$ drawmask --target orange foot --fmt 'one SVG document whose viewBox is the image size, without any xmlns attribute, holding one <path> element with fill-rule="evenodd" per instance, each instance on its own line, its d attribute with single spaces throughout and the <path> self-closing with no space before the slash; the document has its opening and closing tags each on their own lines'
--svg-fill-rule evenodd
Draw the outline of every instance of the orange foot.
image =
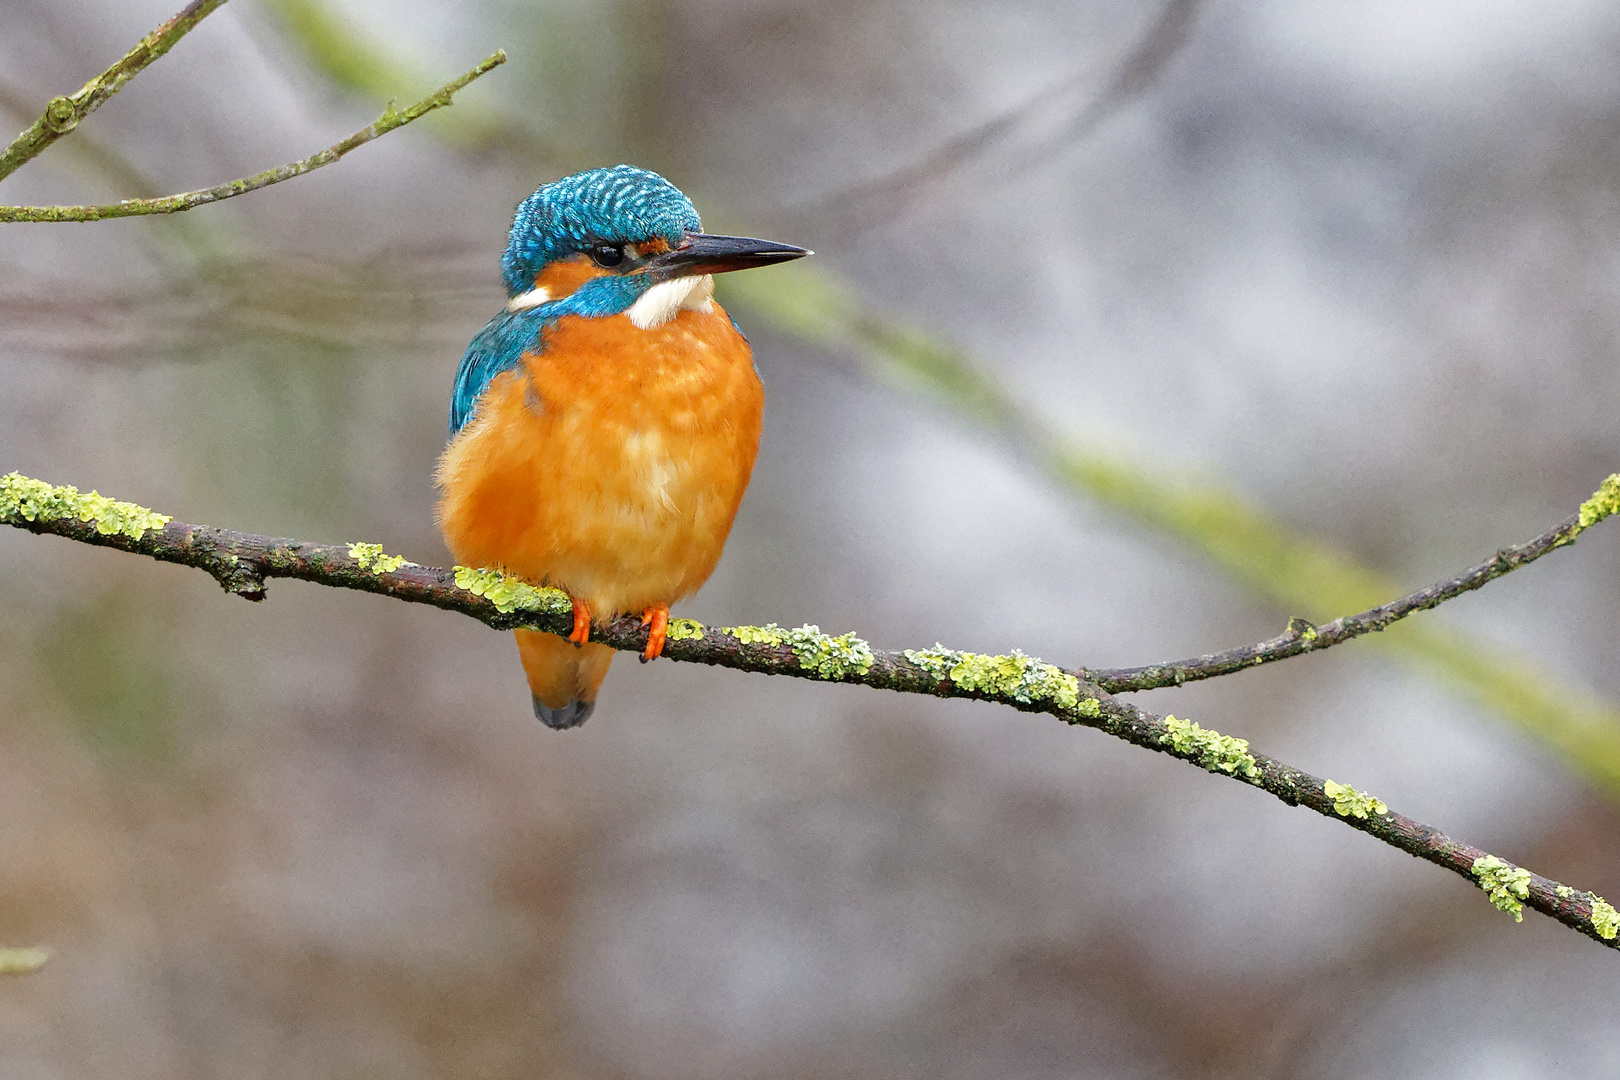
<svg viewBox="0 0 1620 1080">
<path fill-rule="evenodd" d="M 571 597 L 573 605 L 573 625 L 572 630 L 567 640 L 577 645 L 582 645 L 588 641 L 591 629 L 591 613 L 586 603 L 582 600 Z"/>
<path fill-rule="evenodd" d="M 649 626 L 648 641 L 642 656 L 642 661 L 646 662 L 659 657 L 662 653 L 665 644 L 669 614 L 668 604 L 661 604 L 650 607 L 645 610 L 641 621 L 643 625 Z"/>
</svg>

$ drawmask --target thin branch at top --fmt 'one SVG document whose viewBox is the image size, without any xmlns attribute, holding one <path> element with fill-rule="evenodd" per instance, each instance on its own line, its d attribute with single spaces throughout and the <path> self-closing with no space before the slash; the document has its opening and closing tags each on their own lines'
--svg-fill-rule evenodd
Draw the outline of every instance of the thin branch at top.
<svg viewBox="0 0 1620 1080">
<path fill-rule="evenodd" d="M 670 622 L 664 655 L 673 660 L 920 694 L 991 701 L 1103 731 L 1140 747 L 1180 758 L 1222 776 L 1265 790 L 1289 805 L 1301 805 L 1458 874 L 1486 892 L 1496 906 L 1520 918 L 1527 905 L 1612 948 L 1620 948 L 1620 913 L 1601 898 L 1532 873 L 1395 812 L 1369 793 L 1294 769 L 1249 748 L 1249 743 L 1174 717 L 1148 713 L 1075 676 L 1020 652 L 993 657 L 944 648 L 879 651 L 851 633 L 832 637 L 809 625 L 791 631 L 774 625 L 716 628 L 679 618 Z M 372 544 L 325 545 L 178 523 L 143 507 L 11 474 L 0 478 L 0 523 L 206 570 L 229 592 L 262 601 L 268 577 L 283 577 L 375 593 L 460 612 L 499 629 L 526 627 L 561 635 L 572 628 L 572 605 L 565 592 L 462 566 L 446 570 L 415 565 Z M 593 625 L 590 638 L 627 652 L 644 649 L 648 630 L 632 615 Z M 1612 478 L 1581 508 L 1581 529 L 1620 511 L 1620 478 Z"/>
<path fill-rule="evenodd" d="M 205 17 L 224 4 L 227 0 L 194 0 L 187 7 L 149 34 L 118 62 L 88 82 L 74 94 L 52 98 L 40 118 L 0 152 L 0 180 L 4 179 L 72 130 L 87 116 L 150 64 L 165 54 Z"/>
<path fill-rule="evenodd" d="M 1063 77 L 1023 102 L 968 131 L 949 138 L 916 160 L 875 179 L 865 181 L 791 212 L 821 214 L 853 231 L 885 217 L 892 217 L 928 189 L 949 179 L 1009 140 L 1032 122 L 1032 118 L 1054 99 L 1080 91 L 1090 75 L 1083 70 Z M 1158 18 L 1109 76 L 1102 91 L 1080 105 L 1055 139 L 997 159 L 1003 170 L 1024 164 L 1053 149 L 1052 142 L 1075 142 L 1144 93 L 1187 43 L 1203 0 L 1168 0 Z"/>
<path fill-rule="evenodd" d="M 1415 612 L 1432 608 L 1465 592 L 1474 590 L 1573 541 L 1588 527 L 1614 511 L 1599 511 L 1620 499 L 1620 474 L 1611 475 L 1579 512 L 1530 541 L 1499 550 L 1494 556 L 1455 576 L 1385 604 L 1317 626 L 1298 618 L 1291 619 L 1283 634 L 1263 642 L 1185 660 L 1133 668 L 1079 669 L 1077 675 L 1113 693 L 1160 688 L 1224 675 L 1266 663 L 1325 649 L 1368 633 L 1379 631 Z"/>
<path fill-rule="evenodd" d="M 391 103 L 378 120 L 336 144 L 307 158 L 242 179 L 200 190 L 157 198 L 124 200 L 119 203 L 95 206 L 0 206 L 0 222 L 89 222 L 108 218 L 175 213 L 263 188 L 310 172 L 337 161 L 349 152 L 438 108 L 451 106 L 454 93 L 507 60 L 505 51 L 497 51 L 465 74 L 403 111 L 396 110 Z"/>
</svg>

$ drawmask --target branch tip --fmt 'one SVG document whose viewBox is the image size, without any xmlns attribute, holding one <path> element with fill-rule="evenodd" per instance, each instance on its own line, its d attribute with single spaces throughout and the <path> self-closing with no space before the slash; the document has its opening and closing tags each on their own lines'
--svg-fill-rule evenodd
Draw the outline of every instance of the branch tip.
<svg viewBox="0 0 1620 1080">
<path fill-rule="evenodd" d="M 1082 673 L 1111 694 L 1161 688 L 1226 675 L 1240 670 L 1335 646 L 1366 634 L 1382 630 L 1416 612 L 1433 608 L 1528 564 L 1573 541 L 1586 529 L 1620 511 L 1620 474 L 1611 475 L 1580 508 L 1578 513 L 1525 543 L 1500 549 L 1487 559 L 1464 572 L 1377 607 L 1318 626 L 1299 616 L 1290 617 L 1282 636 L 1219 653 L 1133 668 L 1082 669 Z"/>
</svg>

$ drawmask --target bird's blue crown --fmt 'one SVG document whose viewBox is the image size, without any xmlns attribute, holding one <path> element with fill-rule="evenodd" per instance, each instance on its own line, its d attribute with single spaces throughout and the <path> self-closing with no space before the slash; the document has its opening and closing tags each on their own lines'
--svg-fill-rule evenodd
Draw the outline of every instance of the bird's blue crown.
<svg viewBox="0 0 1620 1080">
<path fill-rule="evenodd" d="M 656 173 L 624 164 L 582 172 L 542 186 L 518 206 L 503 260 L 503 276 L 510 297 L 529 291 L 538 272 L 551 261 L 589 251 L 595 243 L 623 244 L 661 238 L 675 246 L 687 232 L 701 232 L 700 219 L 692 203 L 680 190 Z"/>
<path fill-rule="evenodd" d="M 550 262 L 589 252 L 597 244 L 627 244 L 662 238 L 674 248 L 688 232 L 701 232 L 700 218 L 688 197 L 657 173 L 623 164 L 581 172 L 542 186 L 518 206 L 502 262 L 504 281 L 509 297 L 517 297 L 533 288 L 536 275 Z M 531 308 L 500 313 L 474 338 L 458 370 L 451 406 L 450 429 L 453 434 L 469 420 L 478 398 L 498 374 L 517 366 L 524 352 L 538 347 L 544 327 L 567 315 L 602 317 L 625 311 L 655 282 L 647 276 L 609 274 L 584 283 L 574 293 Z"/>
</svg>

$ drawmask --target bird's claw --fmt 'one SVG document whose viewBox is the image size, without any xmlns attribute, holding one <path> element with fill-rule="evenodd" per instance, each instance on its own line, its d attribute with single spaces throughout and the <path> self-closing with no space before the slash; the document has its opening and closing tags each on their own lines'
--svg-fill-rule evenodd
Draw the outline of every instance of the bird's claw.
<svg viewBox="0 0 1620 1080">
<path fill-rule="evenodd" d="M 577 646 L 586 643 L 589 639 L 591 628 L 591 614 L 589 608 L 585 602 L 577 598 L 571 598 L 573 606 L 573 624 L 571 632 L 568 636 L 568 640 Z"/>
<path fill-rule="evenodd" d="M 645 610 L 641 621 L 643 626 L 649 626 L 648 640 L 641 658 L 643 663 L 658 658 L 662 653 L 666 638 L 669 610 L 668 605 L 656 605 Z"/>
</svg>

